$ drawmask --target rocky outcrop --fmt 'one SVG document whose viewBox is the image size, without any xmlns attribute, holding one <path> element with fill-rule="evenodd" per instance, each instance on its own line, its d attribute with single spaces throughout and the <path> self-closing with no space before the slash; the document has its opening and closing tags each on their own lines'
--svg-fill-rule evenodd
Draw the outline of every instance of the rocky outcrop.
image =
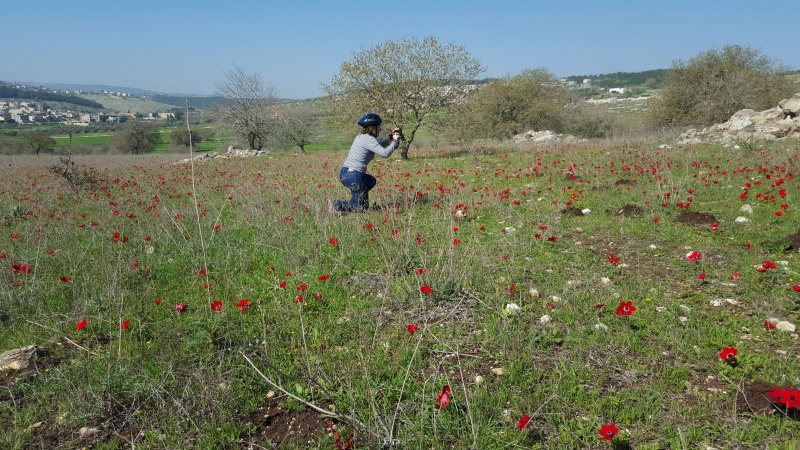
<svg viewBox="0 0 800 450">
<path fill-rule="evenodd" d="M 794 137 L 800 138 L 800 93 L 793 98 L 782 100 L 777 107 L 759 112 L 749 109 L 739 110 L 727 122 L 709 127 L 702 130 L 691 129 L 680 135 L 678 139 L 678 145 L 690 145 L 704 143 L 714 143 L 729 147 L 755 141 L 773 140 Z"/>
<path fill-rule="evenodd" d="M 210 152 L 196 156 L 193 158 L 189 158 L 178 161 L 178 163 L 187 163 L 194 159 L 195 161 L 199 160 L 222 159 L 258 156 L 266 155 L 268 153 L 263 150 L 250 150 L 236 149 L 231 145 L 225 153 L 215 152 Z"/>
<path fill-rule="evenodd" d="M 550 130 L 538 131 L 531 130 L 514 136 L 513 136 L 512 140 L 515 144 L 526 143 L 543 143 L 557 141 L 577 141 L 576 137 L 569 135 L 559 135 Z"/>
</svg>

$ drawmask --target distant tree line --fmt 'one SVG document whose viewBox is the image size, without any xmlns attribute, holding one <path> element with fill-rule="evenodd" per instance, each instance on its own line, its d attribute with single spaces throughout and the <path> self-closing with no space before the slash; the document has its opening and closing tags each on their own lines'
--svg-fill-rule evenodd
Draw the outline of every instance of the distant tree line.
<svg viewBox="0 0 800 450">
<path fill-rule="evenodd" d="M 103 108 L 103 104 L 74 95 L 60 94 L 52 92 L 30 89 L 18 88 L 0 83 L 0 98 L 9 99 L 14 99 L 38 101 L 46 101 L 61 102 L 93 108 Z"/>
<path fill-rule="evenodd" d="M 592 85 L 598 87 L 612 88 L 615 87 L 640 86 L 645 86 L 653 88 L 659 88 L 662 84 L 668 69 L 658 69 L 639 72 L 619 72 L 607 74 L 591 75 L 577 75 L 565 77 L 566 80 L 581 83 L 584 79 L 588 79 L 592 80 Z"/>
</svg>

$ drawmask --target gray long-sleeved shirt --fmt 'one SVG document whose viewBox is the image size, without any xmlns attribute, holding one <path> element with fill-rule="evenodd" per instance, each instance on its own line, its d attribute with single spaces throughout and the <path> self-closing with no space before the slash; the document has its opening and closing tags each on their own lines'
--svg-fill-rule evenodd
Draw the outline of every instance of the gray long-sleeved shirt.
<svg viewBox="0 0 800 450">
<path fill-rule="evenodd" d="M 366 172 L 368 163 L 373 159 L 376 154 L 387 159 L 392 154 L 397 147 L 397 143 L 386 140 L 379 142 L 374 136 L 367 134 L 359 134 L 354 140 L 346 160 L 344 161 L 343 166 L 349 168 L 362 172 Z"/>
</svg>

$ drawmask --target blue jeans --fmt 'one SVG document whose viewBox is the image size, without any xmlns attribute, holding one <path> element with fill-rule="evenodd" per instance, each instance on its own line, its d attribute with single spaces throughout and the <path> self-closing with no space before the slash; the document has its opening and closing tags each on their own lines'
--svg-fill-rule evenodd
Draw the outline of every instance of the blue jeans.
<svg viewBox="0 0 800 450">
<path fill-rule="evenodd" d="M 352 199 L 348 202 L 337 200 L 333 201 L 335 208 L 339 211 L 362 211 L 369 208 L 369 192 L 376 184 L 377 180 L 372 176 L 366 173 L 355 171 L 351 171 L 347 168 L 343 167 L 340 172 L 339 177 L 342 184 L 350 189 L 352 194 Z"/>
</svg>

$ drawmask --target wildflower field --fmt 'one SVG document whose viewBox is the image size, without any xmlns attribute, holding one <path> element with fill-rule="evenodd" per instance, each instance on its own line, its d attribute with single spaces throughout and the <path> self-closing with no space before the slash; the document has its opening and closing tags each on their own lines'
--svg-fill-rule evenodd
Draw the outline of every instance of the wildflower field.
<svg viewBox="0 0 800 450">
<path fill-rule="evenodd" d="M 350 197 L 336 177 L 345 153 L 323 151 L 175 164 L 176 157 L 91 157 L 75 160 L 80 182 L 49 169 L 58 159 L 5 159 L 0 170 L 0 352 L 36 345 L 28 367 L 0 371 L 0 448 L 70 449 L 454 448 L 638 448 L 770 448 L 791 450 L 800 446 L 800 340 L 793 328 L 800 320 L 800 146 L 787 140 L 753 148 L 560 145 L 536 148 L 468 148 L 411 152 L 409 160 L 375 160 L 369 170 L 379 181 L 371 195 L 372 211 L 342 215 L 327 212 L 326 199 Z"/>
</svg>

